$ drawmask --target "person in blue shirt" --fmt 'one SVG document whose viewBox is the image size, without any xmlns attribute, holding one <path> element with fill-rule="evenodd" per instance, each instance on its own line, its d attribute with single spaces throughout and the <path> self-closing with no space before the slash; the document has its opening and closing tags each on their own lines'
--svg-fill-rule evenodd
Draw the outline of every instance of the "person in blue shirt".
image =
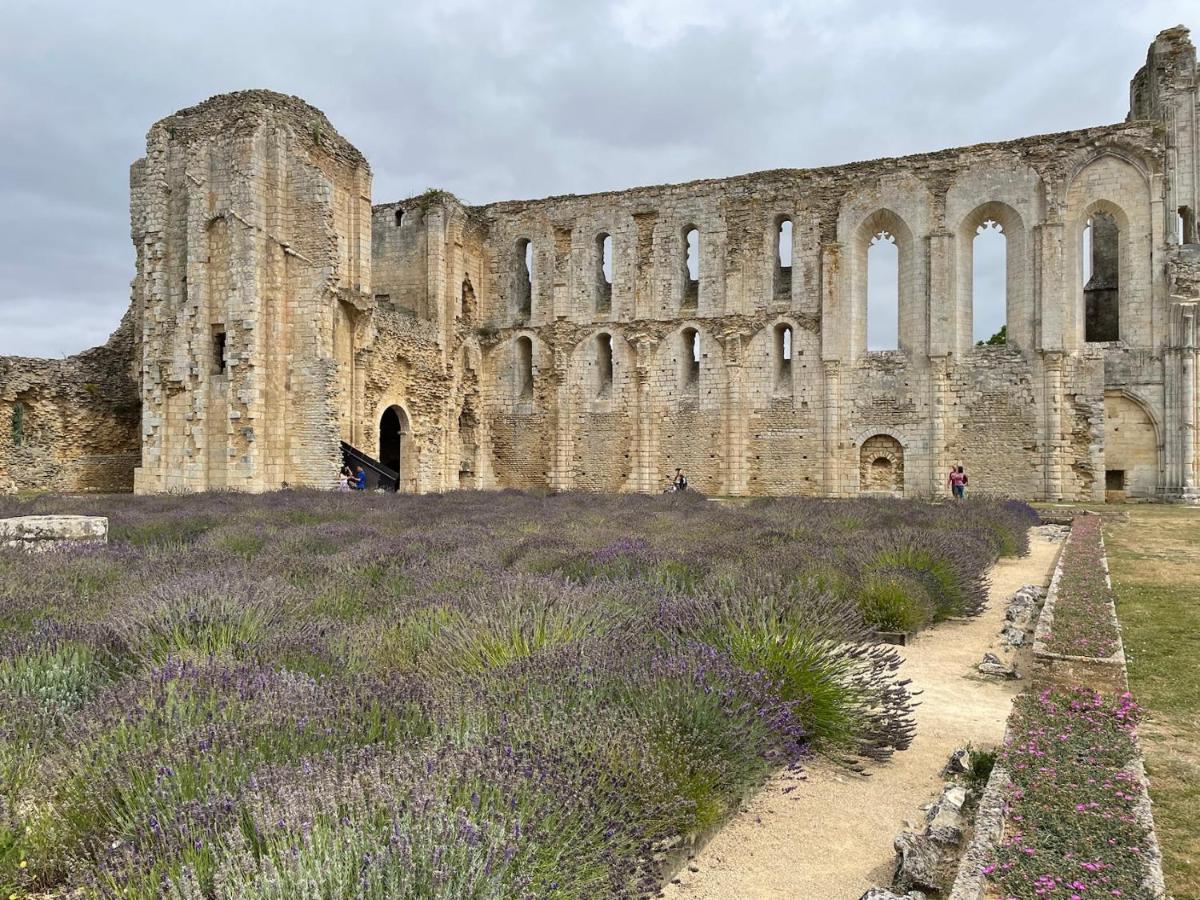
<svg viewBox="0 0 1200 900">
<path fill-rule="evenodd" d="M 366 476 L 365 472 L 361 466 L 356 467 L 356 472 L 354 480 L 354 489 L 361 491 L 366 491 Z"/>
</svg>

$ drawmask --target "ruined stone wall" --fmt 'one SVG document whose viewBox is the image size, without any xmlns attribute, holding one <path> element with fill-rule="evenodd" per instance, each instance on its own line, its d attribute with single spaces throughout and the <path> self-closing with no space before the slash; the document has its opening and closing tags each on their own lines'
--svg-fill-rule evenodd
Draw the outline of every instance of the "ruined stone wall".
<svg viewBox="0 0 1200 900">
<path fill-rule="evenodd" d="M 142 461 L 134 483 L 138 491 L 229 489 L 260 490 L 290 485 L 329 485 L 336 476 L 339 438 L 353 435 L 361 381 L 353 372 L 356 321 L 370 306 L 370 173 L 362 156 L 334 130 L 322 113 L 299 100 L 259 90 L 217 97 L 156 123 L 147 137 L 147 157 L 133 167 L 131 211 L 138 266 L 134 304 L 141 326 L 143 425 Z"/>
<path fill-rule="evenodd" d="M 131 173 L 131 213 L 138 263 L 127 353 L 140 386 L 142 438 L 137 490 L 261 489 L 332 483 L 340 438 L 375 456 L 394 449 L 404 491 L 505 487 L 660 491 L 678 466 L 705 493 L 847 495 L 883 491 L 917 497 L 945 495 L 949 466 L 965 465 L 973 492 L 1048 499 L 1097 500 L 1121 477 L 1135 496 L 1200 498 L 1197 482 L 1197 324 L 1200 290 L 1196 226 L 1200 105 L 1195 53 L 1184 28 L 1160 33 L 1131 86 L 1131 113 L 1124 124 L 814 170 L 787 169 L 716 180 L 468 207 L 440 189 L 371 209 L 367 163 L 319 112 L 296 98 L 258 91 L 220 96 L 157 123 Z M 974 241 L 982 228 L 1000 231 L 1005 241 L 1004 346 L 975 347 Z M 870 247 L 882 239 L 898 253 L 896 348 L 868 348 Z M 62 393 L 41 395 L 40 422 L 63 419 L 62 434 L 80 430 Z M 8 361 L 9 370 L 30 383 L 46 384 L 52 364 Z M 105 383 L 103 404 L 114 410 L 122 388 Z M 18 379 L 0 384 L 0 401 L 12 404 Z M 101 445 L 120 445 L 122 424 Z"/>
<path fill-rule="evenodd" d="M 114 492 L 131 490 L 133 468 L 138 462 L 140 403 L 134 375 L 133 319 L 129 315 L 105 345 L 65 359 L 51 360 L 0 356 L 0 492 L 35 490 Z"/>
<path fill-rule="evenodd" d="M 874 436 L 890 436 L 902 447 L 905 495 L 940 494 L 950 464 L 966 465 L 977 489 L 1019 497 L 1103 497 L 1104 359 L 1166 344 L 1165 293 L 1153 259 L 1165 253 L 1151 189 L 1163 152 L 1152 126 L 1135 123 L 822 170 L 792 170 L 599 195 L 496 204 L 465 213 L 485 223 L 479 301 L 485 338 L 480 381 L 496 485 L 656 491 L 680 465 L 697 488 L 713 493 L 854 495 L 862 489 L 860 447 Z M 1083 230 L 1097 209 L 1113 215 L 1120 228 L 1121 343 L 1090 345 L 1084 335 L 1082 264 L 1077 258 Z M 1007 347 L 975 349 L 972 342 L 971 253 L 976 228 L 988 220 L 1001 224 L 1007 245 Z M 866 248 L 878 230 L 894 235 L 900 250 L 899 350 L 866 350 Z M 519 397 L 517 339 L 534 343 L 533 393 Z M 595 377 L 598 339 L 613 343 L 613 383 L 602 390 Z M 779 223 L 792 222 L 791 267 L 781 267 L 776 247 Z M 1148 395 L 1163 381 L 1163 370 L 1142 366 L 1133 377 Z M 598 274 L 604 237 L 612 236 L 612 287 Z M 687 233 L 700 235 L 696 287 L 687 267 Z M 701 340 L 699 365 L 688 367 L 692 333 Z M 777 335 L 789 328 L 790 358 L 783 362 Z M 532 244 L 532 276 L 525 287 L 523 251 Z"/>
</svg>

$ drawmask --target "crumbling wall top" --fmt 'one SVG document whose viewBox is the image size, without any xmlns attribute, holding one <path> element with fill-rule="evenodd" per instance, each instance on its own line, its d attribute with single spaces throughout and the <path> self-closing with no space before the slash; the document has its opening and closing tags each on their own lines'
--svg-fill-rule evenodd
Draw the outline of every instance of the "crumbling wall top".
<svg viewBox="0 0 1200 900">
<path fill-rule="evenodd" d="M 365 156 L 336 130 L 322 111 L 298 97 L 262 89 L 255 89 L 216 95 L 194 106 L 182 109 L 156 123 L 151 129 L 151 135 L 157 129 L 165 129 L 174 142 L 188 144 L 209 139 L 218 134 L 229 134 L 255 130 L 265 119 L 272 119 L 288 126 L 298 139 L 312 148 L 334 156 L 355 167 L 370 168 Z"/>
</svg>

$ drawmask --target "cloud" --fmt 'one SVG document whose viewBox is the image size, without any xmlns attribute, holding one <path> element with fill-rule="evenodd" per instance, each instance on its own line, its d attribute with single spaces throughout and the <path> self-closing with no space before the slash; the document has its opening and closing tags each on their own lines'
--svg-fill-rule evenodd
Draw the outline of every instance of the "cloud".
<svg viewBox="0 0 1200 900">
<path fill-rule="evenodd" d="M 140 155 L 151 123 L 217 92 L 260 86 L 297 94 L 319 106 L 372 163 L 376 201 L 400 198 L 437 185 L 475 203 L 723 176 L 772 167 L 826 165 L 1119 121 L 1126 113 L 1127 86 L 1156 31 L 1186 20 L 1189 3 L 1098 1 L 1083 7 L 1018 0 L 1008 4 L 803 2 L 792 0 L 625 0 L 584 4 L 546 0 L 316 3 L 311 0 L 189 0 L 185 2 L 9 0 L 0 44 L 0 354 L 74 352 L 104 341 L 127 305 L 134 263 L 127 222 L 127 166 Z"/>
</svg>

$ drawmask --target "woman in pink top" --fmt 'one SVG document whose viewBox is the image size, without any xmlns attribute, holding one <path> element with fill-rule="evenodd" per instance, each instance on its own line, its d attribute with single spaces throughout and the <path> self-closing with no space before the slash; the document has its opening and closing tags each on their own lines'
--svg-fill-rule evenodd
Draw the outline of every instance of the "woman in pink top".
<svg viewBox="0 0 1200 900">
<path fill-rule="evenodd" d="M 960 500 L 964 498 L 964 486 L 966 482 L 966 477 L 961 466 L 952 467 L 948 480 L 954 498 Z"/>
</svg>

